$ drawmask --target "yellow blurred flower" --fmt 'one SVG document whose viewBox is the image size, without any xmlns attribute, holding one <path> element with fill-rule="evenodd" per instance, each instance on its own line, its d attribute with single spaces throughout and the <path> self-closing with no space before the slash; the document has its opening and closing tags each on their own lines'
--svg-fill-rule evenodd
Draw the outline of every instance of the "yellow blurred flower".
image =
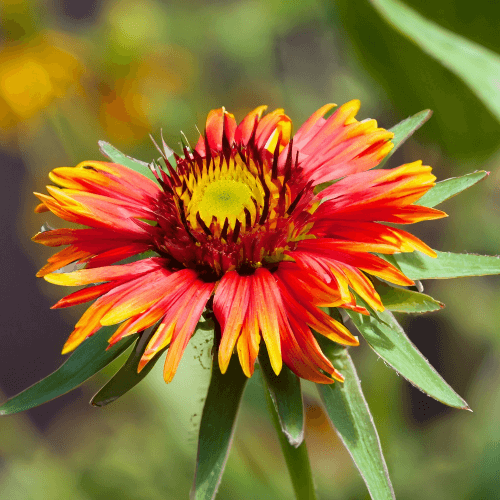
<svg viewBox="0 0 500 500">
<path fill-rule="evenodd" d="M 80 88 L 80 81 L 85 68 L 75 55 L 55 45 L 51 33 L 45 33 L 30 41 L 0 47 L 0 132 L 6 134 L 18 123 L 32 118 L 52 103 L 54 99 L 64 97 L 70 92 L 74 92 Z"/>
</svg>

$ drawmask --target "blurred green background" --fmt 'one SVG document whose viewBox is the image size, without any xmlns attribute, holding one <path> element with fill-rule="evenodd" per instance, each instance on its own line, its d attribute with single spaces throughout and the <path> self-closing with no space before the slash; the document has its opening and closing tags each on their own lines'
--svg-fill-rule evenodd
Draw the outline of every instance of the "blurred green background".
<svg viewBox="0 0 500 500">
<path fill-rule="evenodd" d="M 63 361 L 59 351 L 82 310 L 48 310 L 64 291 L 34 277 L 52 251 L 29 241 L 43 223 L 58 224 L 50 215 L 35 215 L 33 190 L 43 191 L 51 168 L 101 158 L 96 141 L 104 138 L 129 155 L 149 162 L 156 154 L 147 134 L 158 136 L 161 129 L 169 146 L 177 146 L 181 130 L 194 142 L 209 110 L 223 105 L 239 118 L 259 104 L 285 108 L 297 127 L 323 103 L 362 99 L 359 119 L 373 117 L 386 128 L 427 107 L 435 112 L 430 121 L 391 158 L 390 167 L 418 159 L 432 165 L 439 180 L 481 169 L 492 170 L 488 180 L 442 205 L 449 218 L 416 226 L 413 230 L 434 248 L 456 252 L 499 253 L 500 235 L 500 124 L 464 83 L 383 21 L 367 0 L 302 1 L 253 0 L 241 1 L 23 0 L 0 0 L 0 139 L 2 223 L 1 242 L 0 389 L 5 399 L 50 373 Z M 467 400 L 475 413 L 451 410 L 425 396 L 393 373 L 365 344 L 351 351 L 380 434 L 397 499 L 500 499 L 500 392 L 499 277 L 486 277 L 424 283 L 426 291 L 447 305 L 441 313 L 401 318 L 411 339 L 451 385 Z M 156 368 L 141 385 L 107 408 L 95 409 L 87 403 L 106 377 L 100 373 L 80 389 L 25 414 L 0 420 L 0 499 L 146 500 L 187 498 L 194 470 L 197 426 L 207 380 L 209 351 L 200 339 L 185 356 L 174 382 L 167 386 Z M 234 442 L 218 499 L 290 499 L 293 495 L 284 461 L 266 411 L 259 376 L 255 376 L 247 388 Z M 330 429 L 312 384 L 306 384 L 307 439 L 321 499 L 368 499 L 363 482 L 334 432 Z M 500 53 L 500 4 L 486 0 L 412 0 L 406 2 L 434 22 Z"/>
</svg>

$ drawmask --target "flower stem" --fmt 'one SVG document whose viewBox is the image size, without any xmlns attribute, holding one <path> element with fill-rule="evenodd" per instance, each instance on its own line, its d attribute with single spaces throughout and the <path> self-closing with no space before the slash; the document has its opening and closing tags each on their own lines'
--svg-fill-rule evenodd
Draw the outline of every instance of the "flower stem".
<svg viewBox="0 0 500 500">
<path fill-rule="evenodd" d="M 268 407 L 271 414 L 273 423 L 276 430 L 292 483 L 295 494 L 297 500 L 317 500 L 316 492 L 314 487 L 312 473 L 307 449 L 305 439 L 297 449 L 290 444 L 281 427 L 278 416 L 267 387 L 266 386 L 265 390 Z"/>
</svg>

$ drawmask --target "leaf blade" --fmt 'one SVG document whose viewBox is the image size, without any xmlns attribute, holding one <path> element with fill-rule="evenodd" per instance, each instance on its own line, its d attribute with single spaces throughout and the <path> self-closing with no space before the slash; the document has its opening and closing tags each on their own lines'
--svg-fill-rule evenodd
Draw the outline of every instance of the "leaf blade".
<svg viewBox="0 0 500 500">
<path fill-rule="evenodd" d="M 473 254 L 458 254 L 447 252 L 436 251 L 438 257 L 432 258 L 417 251 L 410 253 L 403 253 L 381 256 L 399 269 L 409 278 L 413 280 L 434 279 L 445 279 L 461 277 L 492 275 L 500 274 L 500 257 L 494 256 L 485 256 Z"/>
<path fill-rule="evenodd" d="M 281 448 L 294 490 L 295 495 L 297 500 L 316 500 L 317 497 L 312 474 L 311 466 L 307 449 L 306 442 L 302 440 L 298 447 L 292 444 L 282 429 L 282 425 L 269 389 L 267 385 L 264 389 L 268 406 Z"/>
<path fill-rule="evenodd" d="M 394 137 L 391 141 L 394 145 L 394 147 L 380 163 L 377 168 L 382 168 L 388 160 L 401 145 L 417 130 L 426 122 L 427 122 L 432 115 L 432 110 L 427 109 L 407 118 L 391 128 L 389 131 L 394 133 Z"/>
<path fill-rule="evenodd" d="M 288 441 L 295 448 L 299 447 L 303 441 L 304 437 L 304 421 L 305 417 L 304 413 L 300 379 L 285 365 L 277 376 L 272 368 L 266 351 L 259 354 L 259 360 L 262 371 L 265 384 L 270 396 L 274 408 L 277 414 L 280 426 Z"/>
<path fill-rule="evenodd" d="M 437 60 L 457 76 L 462 79 L 497 119 L 500 121 L 500 55 L 480 45 L 450 31 L 427 19 L 409 7 L 395 0 L 371 0 L 372 4 L 385 19 L 408 37 L 426 53 Z"/>
<path fill-rule="evenodd" d="M 155 334 L 155 329 L 151 329 L 149 334 L 143 333 L 138 340 L 131 354 L 123 365 L 115 374 L 93 397 L 90 403 L 94 406 L 101 407 L 111 403 L 123 395 L 134 387 L 147 376 L 168 346 L 155 354 L 155 355 L 141 371 L 137 374 L 137 367 L 150 339 Z"/>
<path fill-rule="evenodd" d="M 210 500 L 215 498 L 222 476 L 228 456 L 234 432 L 237 415 L 244 389 L 248 380 L 238 363 L 233 359 L 224 375 L 220 371 L 217 355 L 214 354 L 211 380 L 201 418 L 199 434 L 198 451 L 194 481 L 190 495 L 191 500 Z"/>
<path fill-rule="evenodd" d="M 326 355 L 345 376 L 345 382 L 327 385 L 317 384 L 320 395 L 332 424 L 352 457 L 366 485 L 373 500 L 395 500 L 394 491 L 389 476 L 385 460 L 383 456 L 377 431 L 366 401 L 353 363 L 346 349 L 335 346 L 323 347 L 326 343 L 322 343 L 322 348 Z"/>
<path fill-rule="evenodd" d="M 98 142 L 99 146 L 101 152 L 112 161 L 121 165 L 129 168 L 135 171 L 156 182 L 156 178 L 149 168 L 148 163 L 135 159 L 124 154 L 117 149 L 109 143 L 102 140 Z"/>
<path fill-rule="evenodd" d="M 444 304 L 436 300 L 428 295 L 403 288 L 395 287 L 379 281 L 375 285 L 376 290 L 380 296 L 385 308 L 391 311 L 407 313 L 421 313 L 439 310 L 444 307 Z"/>
<path fill-rule="evenodd" d="M 387 311 L 383 312 L 386 323 L 382 323 L 373 317 L 364 316 L 353 311 L 346 310 L 353 323 L 370 346 L 382 359 L 411 383 L 429 396 L 449 406 L 464 409 L 469 409 L 467 404 L 446 382 L 428 362 L 406 335 L 392 314 Z"/>
<path fill-rule="evenodd" d="M 7 415 L 27 410 L 40 405 L 76 388 L 110 363 L 126 350 L 134 340 L 135 336 L 125 339 L 106 351 L 108 344 L 107 340 L 112 335 L 113 329 L 109 327 L 102 327 L 97 333 L 85 340 L 59 368 L 43 379 L 11 398 L 0 406 L 0 415 Z"/>
<path fill-rule="evenodd" d="M 489 172 L 483 171 L 478 171 L 460 177 L 452 178 L 441 181 L 435 184 L 423 197 L 418 200 L 417 204 L 431 208 L 456 195 L 474 185 L 489 175 Z"/>
</svg>

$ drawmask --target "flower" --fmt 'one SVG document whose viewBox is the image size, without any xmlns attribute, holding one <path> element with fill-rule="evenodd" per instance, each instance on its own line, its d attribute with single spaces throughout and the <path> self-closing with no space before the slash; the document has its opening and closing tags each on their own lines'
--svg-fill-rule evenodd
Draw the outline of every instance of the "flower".
<svg viewBox="0 0 500 500">
<path fill-rule="evenodd" d="M 406 224 L 446 216 L 442 211 L 413 204 L 435 184 L 431 169 L 419 161 L 391 169 L 371 170 L 391 151 L 393 134 L 377 126 L 376 120 L 355 120 L 360 104 L 356 99 L 338 108 L 328 119 L 323 118 L 335 105 L 322 106 L 291 138 L 291 119 L 278 109 L 264 116 L 265 105 L 253 110 L 238 125 L 233 115 L 221 108 L 208 113 L 205 132 L 192 150 L 185 146 L 183 158 L 173 154 L 163 142 L 164 169 L 153 161 L 150 166 L 158 183 L 120 164 L 89 161 L 72 168 L 55 168 L 49 177 L 59 187 L 47 186 L 49 195 L 35 193 L 41 202 L 36 211 L 50 210 L 62 219 L 89 227 L 57 229 L 36 234 L 34 241 L 50 246 L 70 245 L 54 255 L 38 274 L 51 283 L 70 286 L 91 285 L 63 298 L 54 307 L 66 307 L 97 299 L 79 319 L 62 352 L 70 352 L 104 325 L 121 324 L 109 340 L 110 345 L 158 323 L 138 367 L 139 372 L 157 352 L 169 346 L 164 367 L 164 379 L 171 382 L 186 347 L 205 308 L 211 312 L 220 330 L 217 361 L 224 374 L 235 349 L 245 375 L 252 376 L 262 335 L 274 372 L 279 374 L 283 362 L 298 376 L 322 384 L 344 379 L 323 354 L 311 330 L 343 345 L 358 345 L 358 341 L 343 324 L 327 315 L 321 307 L 349 308 L 364 314 L 385 309 L 368 275 L 405 287 L 415 283 L 377 254 L 419 251 L 434 257 L 436 253 L 410 233 L 382 223 Z M 123 264 L 115 263 L 152 249 L 158 255 Z M 54 272 L 75 261 L 87 267 L 71 272 Z M 369 306 L 363 308 L 357 295 Z M 331 185 L 318 192 L 324 182 Z"/>
</svg>

